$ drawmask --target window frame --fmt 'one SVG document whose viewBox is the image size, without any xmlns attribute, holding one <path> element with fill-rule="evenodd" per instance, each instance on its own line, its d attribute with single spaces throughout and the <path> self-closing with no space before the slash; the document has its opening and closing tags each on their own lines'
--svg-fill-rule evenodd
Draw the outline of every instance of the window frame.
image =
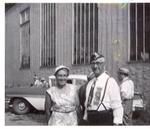
<svg viewBox="0 0 150 129">
<path fill-rule="evenodd" d="M 30 7 L 28 7 L 26 8 L 20 12 L 20 26 L 22 26 L 28 22 L 30 22 Z M 25 21 L 22 21 L 22 14 L 25 13 Z M 26 19 L 27 15 L 26 13 L 29 9 L 29 19 Z"/>
<path fill-rule="evenodd" d="M 97 6 L 97 24 L 98 26 L 98 3 L 74 3 L 72 5 L 72 27 L 73 25 L 72 34 L 72 60 L 71 64 L 74 66 L 79 66 L 90 65 L 90 55 L 87 56 L 88 60 L 87 62 L 85 57 L 86 57 L 85 53 L 86 55 L 86 52 L 83 53 L 84 56 L 83 61 L 84 59 L 83 64 L 81 60 L 81 55 L 79 55 L 80 57 L 80 63 L 78 63 L 77 59 L 75 64 L 74 61 L 76 57 L 76 60 L 78 56 L 76 55 L 75 57 L 74 54 L 78 51 L 77 49 L 75 53 L 75 47 L 74 49 L 75 43 L 75 20 L 76 20 L 75 16 L 75 12 L 73 11 L 75 11 L 74 7 L 75 9 L 75 4 L 80 4 L 82 5 L 78 6 L 80 5 L 77 6 L 80 7 L 80 11 L 82 10 L 81 7 L 82 6 L 84 6 L 85 9 L 86 4 L 88 4 L 88 8 L 89 6 L 91 10 L 91 4 L 93 4 L 93 8 L 94 12 L 93 10 L 94 13 L 92 15 L 93 17 L 92 21 L 94 21 L 93 28 L 94 31 L 95 27 L 94 29 L 96 22 L 95 24 L 95 20 L 93 20 L 95 18 L 96 12 L 95 14 L 96 7 L 94 9 L 94 5 L 95 6 Z M 94 51 L 96 51 L 95 48 L 95 43 L 94 43 L 96 39 L 94 39 L 95 35 L 94 35 L 96 31 L 99 32 L 98 31 L 98 27 L 97 26 L 97 30 L 96 29 L 92 34 L 93 35 L 92 38 L 93 38 L 92 41 L 93 41 L 92 46 Z M 98 40 L 98 33 L 97 33 L 97 53 L 98 51 L 98 45 L 99 47 Z M 88 52 L 92 50 L 90 48 L 91 44 L 88 43 Z M 78 46 L 78 45 L 81 46 L 78 48 L 82 47 L 82 43 L 80 41 L 80 44 L 75 45 Z M 87 46 L 87 44 L 86 44 L 84 40 L 84 47 L 85 49 Z M 91 11 L 88 11 L 88 19 L 89 21 L 90 16 L 89 18 L 89 12 Z M 89 24 L 90 22 L 88 21 L 88 27 L 89 25 L 88 30 L 90 26 Z M 86 28 L 86 24 L 84 27 L 85 27 L 84 30 L 85 32 Z M 84 19 L 85 21 L 86 17 L 84 14 Z M 80 19 L 82 15 L 83 14 L 80 14 Z M 86 36 L 84 36 L 84 39 L 85 41 Z M 80 52 L 81 54 L 81 49 Z M 84 34 L 86 35 L 86 33 Z M 81 40 L 80 38 L 79 40 Z M 81 22 L 81 19 L 80 20 Z M 88 31 L 89 33 L 89 30 Z M 81 37 L 81 34 L 80 35 Z"/>
<path fill-rule="evenodd" d="M 20 46 L 19 48 L 20 52 L 19 54 L 20 58 L 20 70 L 30 69 L 31 65 L 31 61 L 30 50 L 30 26 L 31 28 L 30 24 L 30 7 L 31 6 L 27 7 L 21 11 L 19 13 L 19 19 L 20 29 L 19 27 L 20 35 L 20 44 L 19 42 Z M 21 32 L 22 27 L 26 25 L 27 24 L 29 24 L 29 64 L 28 65 L 30 66 L 23 66 L 22 63 L 22 54 L 23 56 L 22 49 L 22 30 Z M 26 11 L 28 11 L 29 13 L 29 19 L 26 19 L 23 23 L 22 20 L 22 13 L 25 13 L 25 18 L 26 16 Z"/>
<path fill-rule="evenodd" d="M 136 55 L 137 53 L 136 58 L 135 60 L 131 60 L 131 20 L 130 22 L 131 16 L 130 17 L 131 13 L 131 9 L 130 11 L 131 7 L 130 9 L 131 4 L 135 4 L 135 10 L 137 7 L 136 8 L 137 4 L 138 3 L 128 3 L 128 58 L 127 63 L 150 63 L 150 59 L 146 60 L 141 59 L 140 61 L 137 57 L 138 55 L 137 48 L 138 49 L 136 45 L 135 48 L 136 46 L 135 50 L 136 48 L 136 53 L 135 53 Z M 143 42 L 142 46 L 143 44 L 143 52 L 145 52 L 145 46 Z M 135 32 L 136 34 L 135 35 L 137 39 L 138 37 L 137 36 L 137 32 Z M 135 18 L 137 18 L 136 15 L 138 14 L 135 14 Z M 135 21 L 136 23 L 134 24 L 137 24 L 137 21 Z M 138 31 L 136 29 L 135 27 L 135 31 Z M 147 4 L 145 3 L 140 3 L 143 4 Z M 144 23 L 143 26 L 144 27 L 145 27 Z M 144 35 L 143 32 L 142 34 Z M 145 40 L 144 38 L 143 40 Z M 144 11 L 145 13 L 145 10 Z M 142 12 L 143 14 L 143 11 Z M 138 29 L 138 26 L 137 27 Z"/>
<path fill-rule="evenodd" d="M 40 3 L 40 54 L 39 58 L 40 62 L 40 68 L 42 68 L 47 69 L 56 67 L 56 22 L 55 24 L 55 28 L 54 26 L 55 32 L 55 37 L 54 35 L 55 45 L 55 52 L 54 50 L 55 54 L 55 61 L 53 65 L 47 66 L 43 66 L 42 63 L 42 50 L 43 40 L 41 39 L 43 39 L 42 35 L 43 37 L 42 31 L 43 33 L 43 27 L 42 29 L 43 25 L 42 20 L 42 14 L 43 16 L 42 11 L 42 7 L 43 5 L 41 4 L 53 4 L 51 3 Z M 55 16 L 56 14 L 56 3 L 52 3 L 55 4 Z M 55 22 L 56 20 L 56 15 L 55 17 Z"/>
</svg>

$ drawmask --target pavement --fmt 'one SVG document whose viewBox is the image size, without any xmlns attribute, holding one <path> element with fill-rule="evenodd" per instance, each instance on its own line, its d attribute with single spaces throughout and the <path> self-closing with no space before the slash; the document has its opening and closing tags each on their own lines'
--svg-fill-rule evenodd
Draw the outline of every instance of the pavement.
<svg viewBox="0 0 150 129">
<path fill-rule="evenodd" d="M 14 125 L 17 126 L 17 125 L 22 126 L 26 125 L 30 126 L 35 125 L 35 126 L 40 125 L 46 125 L 46 121 L 44 112 L 34 111 L 30 113 L 23 115 L 18 115 L 14 114 L 11 110 L 12 109 L 8 107 L 8 104 L 5 104 L 5 125 L 8 126 Z"/>
<path fill-rule="evenodd" d="M 11 126 L 11 125 L 15 126 L 19 125 L 20 126 L 28 125 L 29 126 L 41 126 L 39 125 L 43 126 L 46 125 L 46 118 L 44 112 L 34 111 L 31 112 L 27 114 L 23 115 L 17 115 L 12 112 L 11 108 L 8 107 L 8 104 L 5 104 L 5 125 L 7 126 Z M 146 112 L 142 112 L 140 116 L 137 116 L 139 117 L 133 120 L 133 125 L 150 125 L 150 114 Z"/>
</svg>

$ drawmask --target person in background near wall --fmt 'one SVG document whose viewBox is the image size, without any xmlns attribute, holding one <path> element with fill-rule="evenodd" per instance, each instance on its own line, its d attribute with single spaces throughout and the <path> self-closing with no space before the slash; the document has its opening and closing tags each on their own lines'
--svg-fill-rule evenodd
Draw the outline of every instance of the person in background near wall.
<svg viewBox="0 0 150 129">
<path fill-rule="evenodd" d="M 41 77 L 41 87 L 44 88 L 49 88 L 50 87 L 48 83 L 47 82 L 44 77 Z"/>
<path fill-rule="evenodd" d="M 91 57 L 91 68 L 94 74 L 94 78 L 91 79 L 87 84 L 86 88 L 85 88 L 81 88 L 84 90 L 85 89 L 85 91 L 80 90 L 80 94 L 81 93 L 84 95 L 84 92 L 85 92 L 85 97 L 84 108 L 85 109 L 83 119 L 86 120 L 87 120 L 88 125 L 122 125 L 123 113 L 123 108 L 121 103 L 121 99 L 119 87 L 117 83 L 114 78 L 110 77 L 110 76 L 105 70 L 105 60 L 104 56 L 99 54 L 100 53 L 94 53 Z M 79 95 L 81 99 L 82 98 L 82 94 Z M 82 103 L 81 107 L 83 105 Z"/>
<path fill-rule="evenodd" d="M 61 66 L 56 67 L 54 75 L 55 75 L 56 79 L 56 86 L 53 86 L 46 91 L 45 111 L 46 112 L 47 120 L 48 125 L 76 125 L 78 124 L 77 115 L 77 109 L 79 105 L 79 101 L 78 96 L 77 86 L 70 84 L 67 83 L 67 79 L 69 74 L 69 68 L 61 65 Z"/>
<path fill-rule="evenodd" d="M 121 82 L 120 87 L 122 102 L 124 110 L 123 124 L 126 125 L 132 125 L 132 107 L 133 103 L 134 91 L 134 85 L 133 81 L 129 78 L 129 70 L 126 68 L 119 68 L 118 73 L 118 78 L 120 82 Z"/>
<path fill-rule="evenodd" d="M 34 87 L 41 88 L 42 82 L 41 83 L 41 78 L 38 78 L 36 75 L 35 78 Z"/>
<path fill-rule="evenodd" d="M 34 78 L 34 81 L 35 79 L 33 87 L 40 88 L 49 88 L 49 84 L 47 82 L 44 77 L 39 77 L 39 79 L 36 75 Z"/>
</svg>

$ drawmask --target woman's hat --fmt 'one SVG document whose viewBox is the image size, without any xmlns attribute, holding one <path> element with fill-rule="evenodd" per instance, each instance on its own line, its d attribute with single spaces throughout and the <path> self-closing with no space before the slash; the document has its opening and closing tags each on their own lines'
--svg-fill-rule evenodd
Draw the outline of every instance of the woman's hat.
<svg viewBox="0 0 150 129">
<path fill-rule="evenodd" d="M 70 69 L 67 67 L 63 65 L 61 65 L 57 67 L 56 68 L 54 73 L 55 77 L 58 72 L 59 71 L 63 69 L 67 70 L 67 74 L 69 75 Z"/>
</svg>

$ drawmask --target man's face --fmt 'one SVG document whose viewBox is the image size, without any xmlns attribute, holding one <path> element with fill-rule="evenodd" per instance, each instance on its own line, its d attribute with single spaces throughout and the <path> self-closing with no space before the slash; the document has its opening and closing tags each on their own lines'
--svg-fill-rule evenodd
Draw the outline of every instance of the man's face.
<svg viewBox="0 0 150 129">
<path fill-rule="evenodd" d="M 56 77 L 57 85 L 61 88 L 66 85 L 67 81 L 67 76 L 68 78 L 67 71 L 65 70 L 61 70 L 57 72 L 59 73 L 56 74 Z"/>
<path fill-rule="evenodd" d="M 104 65 L 105 65 L 102 61 L 102 63 L 94 61 L 91 63 L 91 68 L 97 78 L 101 73 L 105 72 L 104 71 Z"/>
</svg>

